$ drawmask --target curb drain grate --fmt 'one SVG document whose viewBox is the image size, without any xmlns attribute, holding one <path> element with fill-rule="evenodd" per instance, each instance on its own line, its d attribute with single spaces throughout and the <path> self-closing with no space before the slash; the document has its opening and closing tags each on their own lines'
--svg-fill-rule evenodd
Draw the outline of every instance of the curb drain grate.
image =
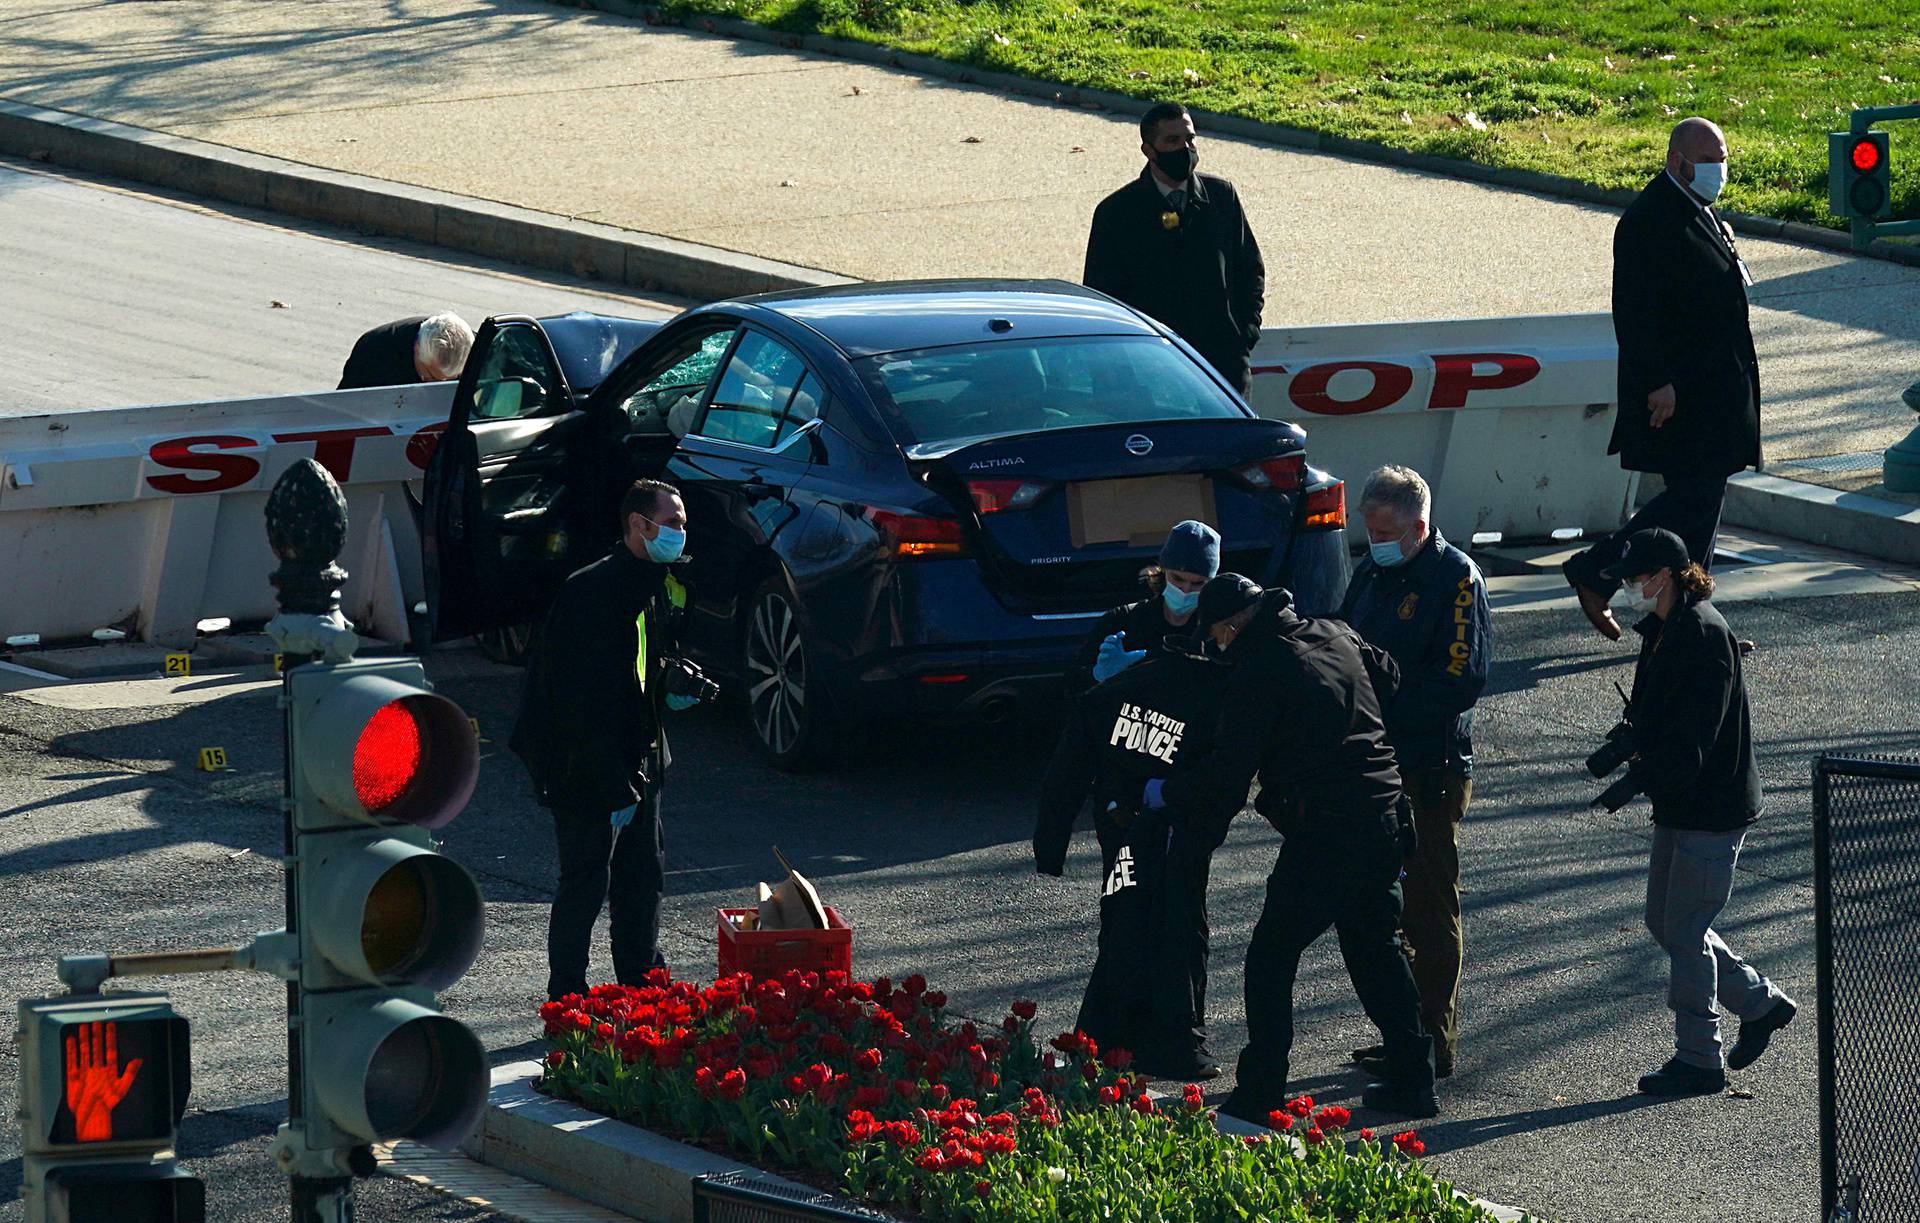
<svg viewBox="0 0 1920 1223">
<path fill-rule="evenodd" d="M 1778 461 L 1780 467 L 1793 467 L 1830 474 L 1842 474 L 1875 470 L 1883 467 L 1884 457 L 1883 451 L 1872 451 L 1783 460 Z"/>
</svg>

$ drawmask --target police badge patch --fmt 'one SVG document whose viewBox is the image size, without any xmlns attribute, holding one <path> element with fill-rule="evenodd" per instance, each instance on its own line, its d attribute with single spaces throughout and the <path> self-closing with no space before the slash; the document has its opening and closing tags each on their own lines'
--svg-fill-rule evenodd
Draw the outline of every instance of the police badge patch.
<svg viewBox="0 0 1920 1223">
<path fill-rule="evenodd" d="M 1414 616 L 1416 612 L 1419 596 L 1417 592 L 1407 594 L 1398 609 L 1398 618 L 1404 621 L 1410 621 Z"/>
</svg>

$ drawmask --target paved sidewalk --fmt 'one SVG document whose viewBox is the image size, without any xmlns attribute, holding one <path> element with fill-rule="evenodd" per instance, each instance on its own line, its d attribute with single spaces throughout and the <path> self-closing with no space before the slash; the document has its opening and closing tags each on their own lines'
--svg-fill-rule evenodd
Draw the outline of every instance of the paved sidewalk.
<svg viewBox="0 0 1920 1223">
<path fill-rule="evenodd" d="M 96 5 L 79 0 L 0 0 L 0 90 L 8 97 L 309 163 L 685 239 L 865 278 L 994 274 L 1077 277 L 1091 206 L 1139 165 L 1132 119 L 1004 95 L 822 56 L 801 54 L 528 0 L 331 0 L 287 6 L 220 0 L 189 4 Z M 1612 212 L 1449 179 L 1236 140 L 1207 140 L 1203 165 L 1240 183 L 1269 262 L 1269 318 L 1298 324 L 1605 310 Z M 1920 269 L 1750 238 L 1741 243 L 1754 271 L 1770 460 L 1877 453 L 1913 424 L 1897 395 L 1920 371 Z M 1782 473 L 1853 488 L 1874 487 L 1876 473 L 1794 469 Z"/>
</svg>

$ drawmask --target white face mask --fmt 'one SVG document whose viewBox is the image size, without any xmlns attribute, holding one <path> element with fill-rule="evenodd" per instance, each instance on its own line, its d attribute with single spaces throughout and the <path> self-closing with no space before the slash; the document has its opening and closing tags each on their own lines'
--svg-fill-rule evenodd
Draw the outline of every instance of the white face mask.
<svg viewBox="0 0 1920 1223">
<path fill-rule="evenodd" d="M 1693 164 L 1691 174 L 1691 187 L 1696 194 L 1709 203 L 1715 201 L 1726 185 L 1728 174 L 1728 167 L 1726 162 L 1701 162 Z"/>
<path fill-rule="evenodd" d="M 1657 592 L 1648 592 L 1648 581 L 1623 583 L 1623 591 L 1626 595 L 1631 606 L 1642 612 L 1652 612 L 1657 608 L 1659 599 Z"/>
</svg>

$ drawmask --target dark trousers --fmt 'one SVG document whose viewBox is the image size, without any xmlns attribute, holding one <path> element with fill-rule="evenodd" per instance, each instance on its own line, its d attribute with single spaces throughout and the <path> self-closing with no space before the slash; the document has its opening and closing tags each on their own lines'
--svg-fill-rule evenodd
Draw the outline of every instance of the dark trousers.
<svg viewBox="0 0 1920 1223">
<path fill-rule="evenodd" d="M 1205 900 L 1212 852 L 1160 814 L 1142 813 L 1122 825 L 1104 811 L 1095 818 L 1103 856 L 1099 949 L 1075 1025 L 1102 1045 L 1128 1049 L 1149 1064 L 1178 1063 L 1205 1047 L 1204 1007 L 1210 934 Z"/>
<path fill-rule="evenodd" d="M 1419 994 L 1398 937 L 1401 909 L 1399 849 L 1383 834 L 1356 847 L 1343 837 L 1325 837 L 1324 824 L 1308 819 L 1309 830 L 1287 839 L 1268 883 L 1265 903 L 1250 942 L 1245 978 L 1249 1042 L 1240 1056 L 1232 1112 L 1256 1120 L 1284 1103 L 1293 1035 L 1293 989 L 1301 956 L 1330 927 L 1338 929 L 1341 949 L 1363 1010 L 1382 1034 L 1393 1080 L 1429 1090 L 1434 1082 L 1432 1043 L 1421 1024 Z"/>
<path fill-rule="evenodd" d="M 1602 577 L 1598 571 L 1620 559 L 1632 534 L 1643 529 L 1664 528 L 1677 534 L 1686 545 L 1690 558 L 1710 572 L 1728 477 L 1721 475 L 1673 475 L 1665 477 L 1665 488 L 1638 510 L 1624 526 L 1575 556 L 1570 563 L 1571 571 L 1584 586 L 1609 597 L 1619 589 L 1619 583 Z"/>
<path fill-rule="evenodd" d="M 1463 969 L 1464 945 L 1461 911 L 1458 830 L 1471 799 L 1472 780 L 1442 767 L 1409 771 L 1405 779 L 1419 838 L 1416 853 L 1406 860 L 1403 893 L 1402 933 L 1420 997 L 1423 1027 L 1434 1038 L 1436 1059 L 1450 1063 L 1455 1056 L 1458 994 Z"/>
<path fill-rule="evenodd" d="M 604 904 L 609 910 L 613 964 L 620 984 L 641 985 L 648 970 L 665 964 L 657 946 L 665 861 L 658 786 L 651 786 L 631 821 L 615 835 L 609 812 L 574 809 L 553 810 L 559 861 L 559 874 L 548 930 L 549 998 L 585 991 L 592 931 Z"/>
</svg>

